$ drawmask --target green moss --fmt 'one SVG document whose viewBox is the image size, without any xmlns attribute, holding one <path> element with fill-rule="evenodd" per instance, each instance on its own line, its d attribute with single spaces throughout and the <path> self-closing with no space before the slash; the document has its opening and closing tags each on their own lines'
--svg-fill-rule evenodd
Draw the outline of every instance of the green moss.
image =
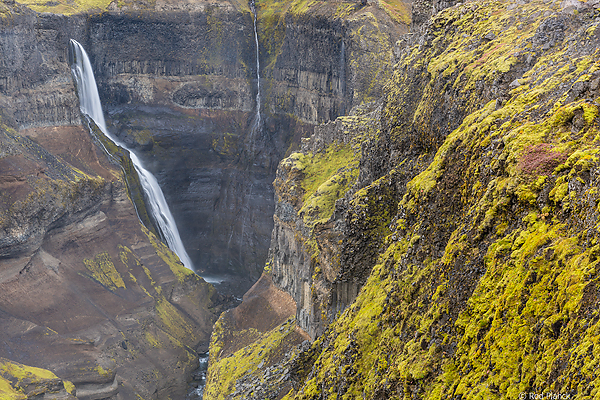
<svg viewBox="0 0 600 400">
<path fill-rule="evenodd" d="M 235 156 L 239 154 L 238 145 L 239 135 L 229 133 L 225 133 L 220 135 L 216 138 L 212 140 L 212 144 L 211 146 L 214 151 L 223 156 Z"/>
<path fill-rule="evenodd" d="M 335 201 L 344 196 L 358 176 L 358 163 L 354 152 L 350 146 L 339 146 L 333 145 L 324 152 L 312 155 L 305 155 L 297 153 L 291 155 L 290 159 L 298 161 L 297 168 L 305 174 L 301 184 L 304 191 L 303 200 L 303 205 L 299 212 L 304 218 L 305 223 L 309 226 L 327 221 L 331 216 L 334 210 Z"/>
<path fill-rule="evenodd" d="M 10 361 L 5 359 L 1 359 L 0 364 L 0 374 L 7 374 L 17 378 L 20 382 L 25 379 L 30 379 L 34 382 L 45 380 L 58 379 L 56 375 L 51 371 L 35 367 L 25 365 Z"/>
<path fill-rule="evenodd" d="M 107 252 L 97 254 L 93 259 L 84 259 L 83 262 L 85 266 L 91 274 L 91 277 L 112 291 L 116 290 L 118 288 L 126 288 L 124 281 L 113 263 L 110 256 Z"/>
<path fill-rule="evenodd" d="M 150 231 L 145 226 L 141 226 L 143 232 L 145 233 L 155 250 L 157 255 L 168 265 L 174 275 L 178 278 L 179 282 L 183 282 L 188 278 L 196 276 L 194 272 L 184 266 L 175 253 L 172 251 Z"/>
<path fill-rule="evenodd" d="M 148 331 L 146 331 L 144 335 L 144 336 L 146 340 L 152 347 L 159 348 L 161 347 L 161 343 L 159 339 L 150 332 Z"/>
<path fill-rule="evenodd" d="M 26 5 L 35 11 L 40 12 L 49 12 L 59 14 L 70 15 L 87 11 L 97 11 L 106 10 L 112 0 L 78 0 L 72 1 L 64 0 L 50 1 L 28 0 L 24 0 L 21 4 Z"/>
<path fill-rule="evenodd" d="M 95 371 L 101 376 L 107 378 L 113 377 L 114 371 L 109 370 L 105 370 L 101 365 L 99 365 L 93 370 Z"/>
<path fill-rule="evenodd" d="M 27 396 L 23 393 L 21 388 L 16 388 L 12 386 L 10 381 L 0 376 L 0 400 L 16 400 L 27 399 Z"/>
<path fill-rule="evenodd" d="M 0 358 L 0 399 L 4 400 L 23 399 L 30 398 L 24 392 L 23 388 L 27 388 L 30 395 L 42 394 L 47 392 L 49 393 L 45 385 L 49 381 L 61 381 L 52 371 L 25 365 L 2 358 Z"/>
<path fill-rule="evenodd" d="M 158 316 L 164 325 L 166 332 L 181 342 L 189 342 L 191 338 L 197 337 L 195 336 L 192 326 L 187 321 L 180 311 L 161 295 L 156 301 L 155 308 Z"/>
<path fill-rule="evenodd" d="M 405 54 L 387 88 L 383 117 L 389 128 L 381 142 L 396 150 L 416 150 L 423 156 L 405 161 L 430 163 L 408 183 L 389 232 L 380 255 L 355 302 L 329 328 L 312 346 L 319 355 L 307 380 L 286 399 L 342 398 L 439 399 L 458 397 L 465 399 L 518 398 L 519 393 L 569 393 L 581 399 L 597 396 L 600 316 L 596 308 L 599 257 L 598 190 L 590 172 L 597 169 L 598 113 L 595 101 L 577 98 L 571 89 L 575 83 L 587 81 L 597 66 L 598 50 L 587 42 L 586 29 L 568 30 L 569 46 L 560 45 L 542 53 L 502 102 L 494 100 L 481 105 L 482 91 L 478 87 L 491 88 L 499 76 L 511 77 L 516 65 L 529 57 L 532 39 L 546 17 L 556 12 L 557 4 L 533 1 L 509 11 L 503 2 L 487 1 L 452 7 L 434 17 L 424 42 Z M 376 190 L 360 190 L 352 195 L 352 205 L 370 211 L 389 199 Z M 436 137 L 440 114 L 431 105 L 459 105 L 448 114 L 460 119 L 449 134 Z M 416 96 L 410 74 L 417 75 L 425 87 Z M 296 168 L 303 169 L 306 161 L 298 156 Z M 436 101 L 447 95 L 447 104 Z"/>
<path fill-rule="evenodd" d="M 394 0 L 379 0 L 378 3 L 390 16 L 394 20 L 399 23 L 410 25 L 411 23 L 411 14 L 410 10 L 407 5 L 404 1 Z"/>
<path fill-rule="evenodd" d="M 205 389 L 205 394 L 208 398 L 217 400 L 226 398 L 228 394 L 232 393 L 237 379 L 250 374 L 258 374 L 262 371 L 260 368 L 268 358 L 278 351 L 281 344 L 296 328 L 295 322 L 288 321 L 267 332 L 263 333 L 254 332 L 252 336 L 256 336 L 256 340 L 249 345 L 242 348 L 229 356 L 221 358 L 219 354 L 221 348 L 218 342 L 222 334 L 222 325 L 215 325 L 215 330 L 211 339 L 211 353 L 210 368 Z"/>
<path fill-rule="evenodd" d="M 63 381 L 63 385 L 65 389 L 67 392 L 68 393 L 74 396 L 75 396 L 76 391 L 76 387 L 75 386 L 72 382 L 68 381 L 64 380 L 66 381 Z"/>
</svg>

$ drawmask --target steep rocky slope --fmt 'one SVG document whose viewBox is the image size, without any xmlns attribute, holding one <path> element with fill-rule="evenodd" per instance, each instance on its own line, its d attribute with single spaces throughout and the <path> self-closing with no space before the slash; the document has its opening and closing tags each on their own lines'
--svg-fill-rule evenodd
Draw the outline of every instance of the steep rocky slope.
<svg viewBox="0 0 600 400">
<path fill-rule="evenodd" d="M 67 63 L 67 41 L 74 37 L 88 49 L 96 72 L 103 102 L 108 105 L 110 128 L 137 151 L 160 179 L 197 266 L 203 272 L 243 274 L 242 288 L 249 286 L 262 270 L 272 228 L 272 182 L 278 161 L 297 147 L 298 140 L 317 123 L 338 116 L 355 103 L 372 98 L 391 71 L 392 44 L 397 33 L 406 31 L 407 22 L 397 21 L 380 6 L 357 7 L 352 3 L 305 5 L 296 2 L 292 11 L 259 5 L 260 60 L 263 66 L 263 123 L 258 130 L 249 129 L 255 117 L 257 88 L 252 17 L 246 4 L 234 2 L 26 2 L 32 9 L 7 0 L 0 5 L 1 25 L 0 101 L 2 118 L 1 265 L 2 355 L 10 361 L 47 369 L 75 385 L 68 389 L 78 397 L 159 398 L 182 396 L 185 379 L 196 362 L 195 351 L 202 350 L 220 302 L 213 289 L 181 267 L 166 248 L 137 220 L 148 221 L 133 174 L 126 177 L 95 148 L 79 116 L 78 103 Z M 284 345 L 296 344 L 307 338 L 288 318 L 294 314 L 293 300 L 263 279 L 255 291 L 272 294 L 272 301 L 283 301 L 285 306 L 262 325 L 244 324 L 245 316 L 234 320 L 254 338 L 281 323 L 286 326 Z M 32 388 L 9 376 L 10 390 L 27 395 Z M 126 154 L 116 149 L 127 173 L 132 173 Z M 56 385 L 44 396 L 69 396 Z M 317 39 L 314 32 L 327 32 L 318 46 L 304 47 Z M 252 309 L 269 311 L 270 303 L 260 303 Z M 401 5 L 389 2 L 392 13 Z"/>
<path fill-rule="evenodd" d="M 38 368 L 28 366 L 0 358 L 0 392 L 4 398 L 19 400 L 41 396 L 45 399 L 75 399 L 74 393 L 75 393 L 73 384 L 68 381 L 63 381 L 50 371 Z"/>
<path fill-rule="evenodd" d="M 212 324 L 223 306 L 214 288 L 182 266 L 171 252 L 148 230 L 139 224 L 145 213 L 127 154 L 118 152 L 124 166 L 112 165 L 93 141 L 86 126 L 81 126 L 78 103 L 67 60 L 67 45 L 70 37 L 82 37 L 86 31 L 85 16 L 68 17 L 52 14 L 38 14 L 18 4 L 4 1 L 1 5 L 0 115 L 1 119 L 0 144 L 0 357 L 4 357 L 2 395 L 53 398 L 65 398 L 69 396 L 61 387 L 60 379 L 73 382 L 64 387 L 79 398 L 152 398 L 183 397 L 187 389 L 187 380 L 198 363 L 197 351 L 206 351 Z M 20 364 L 52 371 L 30 376 L 30 367 L 14 367 Z M 127 184 L 137 206 L 136 210 L 128 197 Z"/>
<path fill-rule="evenodd" d="M 79 127 L 32 128 L 19 134 L 3 124 L 0 140 L 1 188 L 0 240 L 2 252 L 0 276 L 0 329 L 2 336 L 0 355 L 11 361 L 48 369 L 75 386 L 69 390 L 79 398 L 133 398 L 138 394 L 145 398 L 182 397 L 186 390 L 186 379 L 197 364 L 196 352 L 207 344 L 218 303 L 215 289 L 184 267 L 171 252 L 140 224 L 132 204 L 127 195 L 120 170 L 109 164 L 86 130 Z M 25 394 L 29 389 L 19 383 Z"/>
<path fill-rule="evenodd" d="M 278 162 L 297 147 L 301 136 L 307 135 L 315 125 L 347 112 L 355 104 L 375 98 L 391 71 L 393 42 L 409 26 L 407 3 L 395 1 L 363 6 L 352 3 L 257 2 L 262 91 L 262 123 L 258 130 L 252 130 L 257 104 L 257 67 L 252 16 L 246 2 L 182 1 L 84 1 L 75 3 L 63 0 L 52 2 L 25 1 L 37 13 L 11 2 L 3 3 L 3 63 L 0 69 L 0 100 L 6 115 L 20 128 L 80 123 L 76 102 L 66 62 L 69 37 L 83 44 L 91 58 L 111 131 L 137 151 L 147 167 L 156 175 L 165 192 L 187 248 L 198 270 L 205 274 L 234 274 L 242 286 L 236 290 L 239 295 L 259 277 L 269 246 L 274 205 L 272 184 Z"/>
<path fill-rule="evenodd" d="M 520 393 L 556 393 L 578 398 L 597 398 L 598 323 L 597 252 L 598 159 L 600 82 L 598 4 L 594 2 L 507 2 L 483 1 L 456 5 L 434 16 L 424 27 L 421 35 L 406 38 L 393 77 L 386 83 L 381 100 L 317 129 L 298 151 L 280 163 L 275 183 L 277 199 L 272 245 L 266 271 L 274 283 L 292 295 L 297 305 L 297 321 L 316 341 L 298 348 L 256 382 L 256 393 L 275 387 L 280 376 L 293 381 L 293 388 L 268 397 L 292 399 L 351 398 L 382 399 L 407 398 L 517 398 Z M 248 351 L 245 363 L 251 366 L 253 354 Z"/>
</svg>

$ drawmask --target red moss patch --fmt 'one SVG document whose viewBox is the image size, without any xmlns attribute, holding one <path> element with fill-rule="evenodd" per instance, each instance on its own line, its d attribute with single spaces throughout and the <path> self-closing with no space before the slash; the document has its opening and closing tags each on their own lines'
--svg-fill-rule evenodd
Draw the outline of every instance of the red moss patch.
<svg viewBox="0 0 600 400">
<path fill-rule="evenodd" d="M 551 175 L 556 167 L 567 159 L 567 154 L 559 151 L 554 151 L 554 146 L 546 143 L 528 146 L 524 151 L 518 164 L 518 168 L 525 174 Z"/>
</svg>

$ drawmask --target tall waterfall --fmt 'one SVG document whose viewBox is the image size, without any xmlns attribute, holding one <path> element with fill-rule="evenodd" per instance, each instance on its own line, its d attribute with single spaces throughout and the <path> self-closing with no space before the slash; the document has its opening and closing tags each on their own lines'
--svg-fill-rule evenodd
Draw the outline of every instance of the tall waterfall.
<svg viewBox="0 0 600 400">
<path fill-rule="evenodd" d="M 110 134 L 106 126 L 95 79 L 89 58 L 80 43 L 72 39 L 70 43 L 71 51 L 71 69 L 78 91 L 81 112 L 93 120 L 102 132 L 115 144 L 129 151 L 131 160 L 137 172 L 149 206 L 150 212 L 160 229 L 169 248 L 175 252 L 186 267 L 193 270 L 193 264 L 184 247 L 175 222 L 162 191 L 155 177 L 147 170 L 143 166 L 137 155 L 115 137 Z"/>
<path fill-rule="evenodd" d="M 339 66 L 339 83 L 340 93 L 343 97 L 345 90 L 345 83 L 346 77 L 345 68 L 346 70 L 345 64 L 346 60 L 345 59 L 345 43 L 343 39 L 342 38 L 341 45 L 340 55 Z"/>
<path fill-rule="evenodd" d="M 253 14 L 253 19 L 254 33 L 256 49 L 256 58 L 257 80 L 256 110 L 256 113 L 251 133 L 252 135 L 259 129 L 261 121 L 260 109 L 261 107 L 261 97 L 260 74 L 259 47 L 258 35 L 257 30 L 257 14 L 255 0 L 250 0 L 249 6 Z"/>
</svg>

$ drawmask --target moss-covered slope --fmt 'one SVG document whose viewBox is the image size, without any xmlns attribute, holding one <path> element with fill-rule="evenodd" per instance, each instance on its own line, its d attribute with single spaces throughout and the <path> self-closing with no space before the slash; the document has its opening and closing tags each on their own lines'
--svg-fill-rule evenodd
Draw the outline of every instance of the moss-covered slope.
<svg viewBox="0 0 600 400">
<path fill-rule="evenodd" d="M 50 371 L 21 364 L 0 357 L 0 399 L 15 400 L 20 400 L 40 397 L 60 399 L 75 399 L 75 387 L 71 382 L 62 380 Z"/>
<path fill-rule="evenodd" d="M 562 9 L 560 3 L 533 1 L 519 5 L 505 2 L 485 1 L 449 8 L 433 18 L 419 44 L 406 50 L 386 88 L 376 137 L 364 141 L 357 186 L 347 193 L 346 228 L 356 221 L 358 202 L 368 205 L 361 220 L 380 219 L 386 229 L 368 279 L 352 305 L 342 313 L 299 362 L 298 387 L 286 397 L 299 399 L 488 398 L 517 398 L 520 393 L 563 393 L 582 398 L 597 397 L 598 307 L 597 283 L 598 245 L 598 108 L 600 72 L 596 10 L 580 2 Z M 376 186 L 393 193 L 398 205 L 392 216 L 381 212 L 389 201 Z M 343 241 L 355 237 L 356 230 L 346 229 L 340 242 L 327 244 L 349 258 Z M 373 241 L 366 230 L 358 229 L 364 243 Z M 309 188 L 308 174 L 301 178 L 300 187 Z M 296 157 L 281 164 L 297 163 Z M 313 260 L 313 273 L 320 265 Z"/>
</svg>

